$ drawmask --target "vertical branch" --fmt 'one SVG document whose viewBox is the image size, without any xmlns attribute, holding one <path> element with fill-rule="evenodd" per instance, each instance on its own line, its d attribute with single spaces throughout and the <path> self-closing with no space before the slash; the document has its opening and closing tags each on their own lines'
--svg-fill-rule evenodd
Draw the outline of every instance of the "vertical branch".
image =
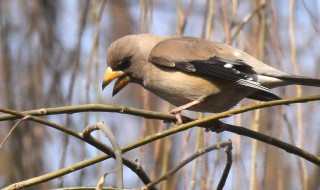
<svg viewBox="0 0 320 190">
<path fill-rule="evenodd" d="M 83 6 L 82 12 L 80 20 L 78 33 L 77 36 L 77 43 L 76 47 L 75 52 L 71 59 L 75 58 L 74 63 L 72 70 L 71 77 L 68 89 L 67 101 L 66 101 L 68 105 L 72 105 L 72 102 L 74 89 L 77 73 L 79 72 L 81 64 L 80 63 L 80 53 L 82 49 L 81 46 L 81 40 L 86 24 L 86 19 L 88 15 L 89 9 L 89 1 L 86 1 Z M 84 160 L 86 156 L 86 150 L 85 143 L 82 143 L 81 150 L 81 160 Z M 77 183 L 81 186 L 84 180 L 84 170 L 82 170 L 81 169 L 79 178 Z M 68 116 L 66 119 L 66 126 L 69 126 L 71 119 L 70 120 Z"/>
<path fill-rule="evenodd" d="M 194 150 L 196 150 L 201 149 L 199 148 L 203 147 L 204 135 L 205 130 L 201 130 L 200 128 L 198 129 L 197 130 L 196 145 L 197 149 Z M 207 189 L 206 185 L 207 183 L 207 181 L 206 168 L 202 168 L 204 169 L 199 171 L 202 171 L 201 174 L 200 189 Z M 202 159 L 199 159 L 195 161 L 195 163 L 198 162 L 198 166 L 195 166 L 196 170 L 197 169 L 202 167 L 197 167 L 201 164 L 202 165 L 204 165 L 204 158 L 208 156 L 209 155 L 205 155 Z M 202 113 L 200 113 L 198 118 L 200 119 L 204 117 L 204 114 Z"/>
<path fill-rule="evenodd" d="M 260 21 L 259 28 L 258 49 L 258 59 L 262 61 L 264 60 L 264 54 L 266 26 L 266 16 L 265 7 L 264 9 L 260 11 L 261 15 L 259 19 Z M 250 189 L 253 190 L 257 188 L 258 187 L 257 176 L 257 159 L 258 145 L 258 141 L 254 140 L 252 140 L 253 146 L 252 145 L 251 170 L 251 184 Z M 252 113 L 254 114 L 253 125 L 253 130 L 255 131 L 259 131 L 260 129 L 261 116 L 261 110 L 256 110 Z M 263 6 L 265 4 L 265 0 L 261 0 L 261 2 L 259 0 L 259 4 L 255 7 L 257 8 L 260 7 L 261 3 Z"/>
<path fill-rule="evenodd" d="M 259 44 L 258 55 L 258 59 L 262 61 L 264 61 L 265 56 L 264 51 L 265 47 L 266 33 L 266 13 L 265 8 L 260 11 L 261 18 L 260 19 L 260 27 L 258 43 Z M 261 3 L 259 3 L 265 5 L 265 0 L 261 0 Z M 260 7 L 260 5 L 259 5 L 256 7 Z"/>
<path fill-rule="evenodd" d="M 299 74 L 299 70 L 297 62 L 296 53 L 295 39 L 294 24 L 294 16 L 295 0 L 290 0 L 290 9 L 289 28 L 289 32 L 291 51 L 291 55 L 294 72 L 297 76 Z M 302 108 L 301 104 L 297 104 L 297 117 L 298 127 L 299 143 L 298 143 L 300 148 L 303 148 L 303 142 L 302 115 Z M 302 171 L 302 179 L 303 189 L 307 190 L 308 188 L 308 175 L 306 169 L 305 163 L 301 158 L 300 161 L 300 167 Z M 297 87 L 296 85 L 296 93 L 297 97 L 301 97 L 302 93 L 302 87 L 298 85 Z"/>
<path fill-rule="evenodd" d="M 181 20 L 181 24 L 180 28 L 181 34 L 182 36 L 184 32 L 188 21 L 188 19 L 192 10 L 194 3 L 195 0 L 190 0 L 189 5 L 188 3 L 187 11 L 186 9 L 185 13 L 183 17 L 182 16 L 183 20 Z"/>
<path fill-rule="evenodd" d="M 222 22 L 225 34 L 225 38 L 227 43 L 230 44 L 231 40 L 231 35 L 230 24 L 228 18 L 228 6 L 225 0 L 219 0 L 220 6 L 220 13 L 222 20 Z"/>
<path fill-rule="evenodd" d="M 197 159 L 197 161 L 196 159 L 193 165 L 192 172 L 192 176 L 190 182 L 190 190 L 194 190 L 195 188 L 196 183 L 197 179 L 196 181 L 198 167 L 200 160 L 201 159 Z M 197 131 L 196 142 L 195 146 L 195 150 L 199 150 L 202 145 L 203 136 L 203 132 L 204 130 L 200 128 L 198 128 Z"/>
<path fill-rule="evenodd" d="M 207 12 L 205 20 L 206 20 L 204 31 L 202 31 L 203 35 L 205 32 L 205 39 L 210 40 L 212 36 L 213 31 L 214 11 L 214 1 L 212 0 L 208 0 L 207 3 Z M 207 177 L 209 173 L 209 162 L 208 155 L 205 155 L 203 160 L 202 161 L 205 166 L 201 173 L 201 179 L 200 188 L 203 189 L 208 189 L 210 184 L 210 179 Z M 202 139 L 207 139 L 208 145 L 210 141 L 210 138 L 204 138 L 204 131 L 199 129 L 197 129 L 197 133 L 195 150 L 196 150 L 203 146 L 204 140 Z M 194 189 L 195 186 L 194 186 L 196 178 L 196 174 L 198 169 L 198 163 L 200 163 L 201 159 L 194 161 L 194 163 L 192 177 L 192 182 L 191 189 Z M 201 113 L 199 115 L 199 119 L 203 118 L 205 114 Z"/>
<path fill-rule="evenodd" d="M 90 101 L 90 90 L 91 74 L 92 67 L 96 53 L 98 45 L 99 45 L 99 35 L 101 22 L 102 16 L 106 2 L 106 0 L 103 0 L 99 12 L 98 10 L 98 2 L 96 1 L 95 0 L 92 6 L 93 18 L 93 19 L 95 23 L 94 33 L 92 45 L 92 49 L 91 49 L 89 58 L 86 70 L 87 70 L 87 74 L 86 72 L 87 78 L 85 87 L 86 89 L 86 94 L 85 99 L 87 103 Z"/>
<path fill-rule="evenodd" d="M 276 14 L 275 6 L 273 0 L 272 0 L 270 1 L 269 2 L 269 11 L 270 9 L 271 22 L 268 22 L 267 28 L 268 30 L 268 37 L 270 40 L 272 47 L 273 53 L 275 57 L 275 65 L 279 68 L 281 68 L 281 56 L 282 58 L 280 47 L 280 41 L 278 24 L 278 20 Z M 284 119 L 286 116 L 286 108 L 287 107 L 283 106 L 279 109 L 281 114 L 278 123 L 277 132 L 278 138 L 281 139 L 282 137 L 283 128 L 284 124 L 285 124 Z M 277 169 L 278 179 L 277 186 L 275 186 L 279 189 L 285 189 L 285 183 L 288 182 L 285 178 L 284 167 L 278 167 Z M 280 91 L 280 97 L 285 97 L 285 92 L 286 88 L 281 88 Z M 278 158 L 282 158 L 284 153 L 280 151 L 278 151 Z M 276 165 L 281 166 L 283 162 L 287 162 L 285 160 L 281 159 L 278 164 Z M 265 167 L 269 167 L 266 164 Z"/>
<path fill-rule="evenodd" d="M 240 167 L 239 167 L 241 160 L 240 161 L 241 149 L 241 136 L 237 135 L 236 134 L 233 138 L 234 145 L 236 148 L 235 147 L 234 157 L 235 163 L 233 167 L 233 176 L 232 185 L 233 189 L 235 189 L 239 187 L 241 187 L 241 181 L 240 176 L 241 178 L 240 171 Z M 232 26 L 237 26 L 239 21 L 238 20 L 238 0 L 232 0 L 232 11 L 231 9 L 232 15 Z M 239 115 L 234 116 L 234 123 L 238 126 L 243 126 L 242 124 L 242 120 L 243 114 L 239 114 Z M 230 40 L 230 44 L 232 44 L 235 39 L 233 35 Z"/>
<path fill-rule="evenodd" d="M 181 0 L 177 0 L 177 23 L 176 34 L 179 36 L 183 35 L 182 34 L 182 13 L 183 15 L 182 10 L 182 4 Z"/>
<path fill-rule="evenodd" d="M 205 38 L 210 40 L 213 34 L 212 28 L 213 30 L 214 14 L 214 0 L 207 0 L 209 1 L 209 5 L 208 7 L 209 9 L 207 17 L 206 28 L 206 33 Z"/>
<path fill-rule="evenodd" d="M 192 132 L 192 130 L 189 130 L 184 133 L 183 133 L 182 154 L 182 158 L 186 158 L 187 156 L 188 150 L 190 139 L 190 135 Z M 183 183 L 183 189 L 191 189 L 189 188 L 188 187 L 189 182 L 191 183 L 193 182 L 188 179 L 189 174 L 189 170 L 188 167 L 184 167 L 183 178 L 184 182 Z"/>
<path fill-rule="evenodd" d="M 148 10 L 147 1 L 145 0 L 140 0 L 140 33 L 146 33 L 148 29 L 147 24 L 148 24 L 147 20 Z M 140 89 L 141 91 L 140 95 L 142 99 L 142 104 L 143 108 L 149 110 L 150 108 L 150 97 L 149 93 L 145 90 L 144 89 Z M 141 136 L 146 136 L 148 129 L 148 124 L 151 122 L 147 121 L 149 120 L 143 119 L 143 127 L 141 131 Z M 141 147 L 139 150 L 141 159 L 141 162 L 144 162 L 146 156 L 145 151 L 146 151 L 145 147 Z"/>
<path fill-rule="evenodd" d="M 171 143 L 172 145 L 171 138 L 169 137 L 165 137 L 163 140 L 163 148 L 162 153 L 163 153 L 160 157 L 162 161 L 161 170 L 161 174 L 164 174 L 168 172 L 170 168 L 170 159 Z M 168 181 L 166 179 L 161 185 L 160 189 L 167 190 L 171 189 L 170 188 Z M 166 126 L 167 130 L 170 126 L 170 124 L 167 124 Z"/>
<path fill-rule="evenodd" d="M 141 6 L 140 11 L 140 33 L 145 33 L 148 31 L 148 27 L 147 23 L 148 25 L 147 18 L 148 12 L 148 8 L 146 0 L 140 0 L 140 8 Z"/>
<path fill-rule="evenodd" d="M 92 80 L 91 78 L 92 74 L 92 71 L 97 53 L 98 52 L 99 40 L 100 28 L 102 16 L 105 9 L 104 9 L 106 4 L 106 0 L 103 0 L 99 9 L 99 1 L 93 1 L 91 9 L 92 11 L 92 15 L 94 23 L 94 33 L 93 38 L 92 47 L 90 51 L 89 59 L 87 65 L 86 81 L 85 88 L 86 88 L 85 95 L 85 102 L 90 102 L 90 88 Z M 84 119 L 84 124 L 88 126 L 88 117 L 89 117 L 88 113 L 86 113 Z"/>
<path fill-rule="evenodd" d="M 179 36 L 183 35 L 185 31 L 186 26 L 188 21 L 189 16 L 192 10 L 194 4 L 194 0 L 190 0 L 189 4 L 188 5 L 187 9 L 184 14 L 183 11 L 182 6 L 182 2 L 181 0 L 177 0 L 177 23 L 176 34 Z"/>
<path fill-rule="evenodd" d="M 82 32 L 85 25 L 85 19 L 87 15 L 88 11 L 89 3 L 86 3 L 85 5 L 83 14 L 81 20 L 78 36 L 77 44 L 75 54 L 75 59 L 73 65 L 70 82 L 68 88 L 68 92 L 66 100 L 66 105 L 71 105 L 73 96 L 74 88 L 73 89 L 75 82 L 76 76 L 78 72 L 80 63 L 79 62 L 80 58 L 81 44 L 80 45 L 81 40 Z M 62 152 L 60 158 L 59 168 L 63 168 L 65 165 L 66 158 L 68 145 L 69 143 L 69 135 L 67 134 L 63 134 L 62 139 Z M 71 121 L 71 117 L 66 117 L 65 122 L 65 126 L 70 126 Z M 64 182 L 62 177 L 58 186 L 63 187 Z"/>
<path fill-rule="evenodd" d="M 238 9 L 238 0 L 232 0 L 232 10 L 231 8 L 232 16 L 232 26 L 233 26 L 238 23 L 237 13 Z"/>
<path fill-rule="evenodd" d="M 117 181 L 117 190 L 122 190 L 123 188 L 123 163 L 121 151 L 120 147 L 116 139 L 108 127 L 107 128 L 103 122 L 100 122 L 96 124 L 96 128 L 97 126 L 105 135 L 108 138 L 112 145 L 116 161 L 116 165 Z"/>
<path fill-rule="evenodd" d="M 95 30 L 97 30 L 99 34 L 100 30 L 101 19 L 104 12 L 104 8 L 106 4 L 106 0 L 102 0 L 100 4 L 100 9 L 98 13 L 97 15 L 96 13 L 94 20 L 95 20 L 94 25 Z M 95 72 L 93 73 L 99 73 L 99 41 L 100 37 L 98 34 L 97 38 L 97 42 L 94 46 L 94 60 Z M 101 102 L 101 92 L 100 94 L 101 86 L 100 79 L 99 75 L 95 75 L 93 88 L 94 88 L 95 93 L 98 104 L 99 103 Z M 99 120 L 99 114 L 96 114 L 97 120 Z"/>
<path fill-rule="evenodd" d="M 250 186 L 250 190 L 254 190 L 257 189 L 257 157 L 258 141 L 254 139 L 252 139 L 252 145 L 251 162 L 251 173 Z M 258 131 L 259 129 L 260 111 L 261 110 L 255 110 L 254 112 L 254 116 L 252 126 L 252 130 L 254 131 Z"/>
<path fill-rule="evenodd" d="M 230 144 L 229 145 L 225 147 L 225 151 L 227 156 L 227 159 L 224 171 L 223 172 L 223 173 L 218 185 L 217 190 L 222 190 L 224 186 L 230 171 L 232 164 L 233 161 L 232 156 L 232 145 L 230 140 L 229 139 Z"/>
<path fill-rule="evenodd" d="M 239 168 L 240 163 L 241 147 L 241 136 L 237 135 L 236 134 L 233 138 L 234 146 L 236 147 L 234 155 L 235 163 L 233 167 L 233 172 L 234 176 L 232 181 L 232 185 L 233 189 L 237 189 L 234 187 L 240 187 L 241 185 L 240 181 L 241 183 L 240 176 L 241 178 L 240 171 L 240 166 Z M 238 20 L 238 0 L 232 0 L 232 26 L 237 26 L 239 21 Z M 234 116 L 234 123 L 238 126 L 242 126 L 242 114 L 241 114 Z M 232 44 L 235 39 L 233 35 L 230 40 L 230 44 Z"/>
<path fill-rule="evenodd" d="M 242 175 L 240 170 L 240 166 L 241 164 L 244 165 L 243 162 L 243 160 L 241 160 L 241 136 L 239 135 L 235 135 L 233 140 L 235 148 L 234 159 L 235 165 L 234 163 L 233 170 L 233 177 L 234 175 L 232 182 L 232 189 L 236 189 L 240 187 L 242 187 L 242 183 L 241 177 Z M 236 122 L 234 123 L 238 126 L 243 126 L 236 123 L 238 123 L 242 124 L 242 118 L 240 117 L 236 117 Z M 243 116 L 241 115 L 243 114 L 239 115 L 237 116 Z"/>
<path fill-rule="evenodd" d="M 210 39 L 212 35 L 213 24 L 214 8 L 214 1 L 212 0 L 208 0 L 207 2 L 208 12 L 207 12 L 205 20 L 206 20 L 204 28 L 202 33 L 205 34 L 205 38 L 209 40 L 211 40 Z M 200 164 L 201 159 L 199 159 L 194 162 L 192 169 L 192 171 L 190 183 L 190 190 L 194 190 L 196 185 L 196 180 L 198 168 L 199 162 Z M 197 131 L 195 149 L 196 150 L 203 146 L 204 132 L 204 130 L 199 128 Z M 206 176 L 207 171 L 204 170 L 201 174 L 201 181 L 200 186 L 202 190 L 206 187 L 208 178 Z M 203 118 L 204 114 L 200 112 L 199 117 L 199 119 Z"/>
<path fill-rule="evenodd" d="M 190 0 L 189 4 L 188 5 L 187 9 L 184 14 L 183 11 L 182 4 L 182 0 L 177 0 L 177 19 L 176 34 L 179 36 L 183 35 L 185 31 L 188 21 L 189 15 L 190 15 L 194 4 L 194 0 Z M 187 132 L 186 131 L 183 135 L 183 147 L 182 152 L 184 157 L 186 155 L 188 151 L 190 135 L 193 132 L 191 131 Z M 189 182 L 188 177 L 188 169 L 187 166 L 184 170 L 184 182 L 185 180 L 184 186 L 186 189 Z M 193 182 L 193 178 L 192 176 L 191 183 L 192 184 Z M 169 106 L 171 110 L 171 108 L 173 106 Z M 193 176 L 193 172 L 192 175 Z"/>
</svg>

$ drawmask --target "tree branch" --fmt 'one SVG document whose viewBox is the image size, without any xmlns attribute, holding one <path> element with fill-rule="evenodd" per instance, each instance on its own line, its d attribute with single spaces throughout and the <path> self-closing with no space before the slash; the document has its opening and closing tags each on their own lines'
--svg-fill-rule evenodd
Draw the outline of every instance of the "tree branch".
<svg viewBox="0 0 320 190">
<path fill-rule="evenodd" d="M 195 126 L 199 126 L 206 127 L 210 126 L 210 123 L 216 120 L 256 109 L 278 105 L 283 105 L 293 103 L 299 103 L 311 101 L 320 100 L 320 95 L 314 96 L 279 100 L 267 102 L 228 111 L 204 118 L 200 120 L 195 120 L 190 122 L 147 137 L 141 140 L 128 145 L 120 149 L 124 153 L 131 150 L 164 137 L 186 130 Z M 152 119 L 161 119 L 167 121 L 176 121 L 175 116 L 156 112 L 119 106 L 110 106 L 98 104 L 89 104 L 87 105 L 52 108 L 29 111 L 29 113 L 34 114 L 48 115 L 54 114 L 71 113 L 93 111 L 116 112 L 134 115 Z M 264 134 L 240 127 L 226 124 L 227 125 L 224 130 L 250 137 L 280 148 L 290 153 L 292 153 L 304 158 L 317 165 L 320 166 L 320 158 L 294 146 Z M 110 156 L 103 155 L 80 163 L 71 168 L 64 168 L 53 173 L 44 175 L 47 181 L 66 174 L 109 158 Z M 61 128 L 61 126 L 57 124 L 32 116 L 28 119 L 38 122 L 65 132 L 82 140 L 82 135 L 79 134 L 70 129 Z M 20 113 L 10 110 L 4 108 L 0 108 L 0 112 L 9 113 L 0 116 L 1 120 L 10 120 L 25 117 L 27 112 Z M 90 144 L 105 152 L 108 149 L 104 149 L 105 145 L 92 138 L 89 138 L 85 140 Z M 20 183 L 9 186 L 11 187 L 21 185 Z M 16 115 L 13 117 L 7 114 Z M 110 154 L 114 156 L 111 150 Z M 84 162 L 88 165 L 83 165 Z M 33 178 L 32 180 L 37 178 Z"/>
<path fill-rule="evenodd" d="M 176 122 L 175 116 L 170 114 L 166 114 L 158 112 L 146 110 L 122 106 L 99 104 L 83 104 L 85 105 L 69 106 L 60 107 L 52 108 L 44 108 L 40 109 L 21 112 L 21 114 L 36 116 L 54 115 L 61 114 L 70 114 L 86 112 L 112 112 L 137 116 L 143 117 L 149 119 L 155 119 L 162 120 L 170 122 Z M 263 102 L 258 104 L 253 105 L 235 109 L 229 111 L 214 115 L 215 116 L 224 114 L 225 116 L 223 118 L 231 116 L 237 114 L 249 111 L 256 109 L 274 106 L 279 105 L 285 105 L 295 103 L 304 103 L 306 102 L 320 100 L 320 94 L 315 96 L 311 96 L 305 97 L 276 100 L 267 102 Z M 0 121 L 11 120 L 21 118 L 20 116 L 8 113 L 10 114 L 4 114 L 0 115 Z M 183 117 L 183 123 L 188 122 L 194 120 L 187 117 Z M 229 112 L 233 115 L 225 115 L 225 113 Z M 0 111 L 6 113 L 6 111 L 1 111 L 1 108 Z"/>
<path fill-rule="evenodd" d="M 226 146 L 224 147 L 227 157 L 226 165 L 221 178 L 218 185 L 217 190 L 222 190 L 226 182 L 228 175 L 230 171 L 233 160 L 232 157 L 232 144 L 230 140 L 229 141 L 230 143 Z"/>
<path fill-rule="evenodd" d="M 149 119 L 159 119 L 171 122 L 175 122 L 176 120 L 175 116 L 168 114 L 159 113 L 159 112 L 145 110 L 141 109 L 131 108 L 123 106 L 119 106 L 100 104 L 83 104 L 85 105 L 69 106 L 60 107 L 52 108 L 45 108 L 34 110 L 32 110 L 21 112 L 23 114 L 35 116 L 57 115 L 60 114 L 70 114 L 86 112 L 112 112 L 133 115 L 143 117 Z M 2 114 L 4 115 L 0 115 L 0 121 L 11 120 L 17 119 L 21 117 L 20 116 L 11 114 Z"/>
<path fill-rule="evenodd" d="M 27 116 L 25 117 L 20 119 L 19 121 L 15 123 L 8 133 L 0 144 L 0 149 L 1 149 L 3 145 L 10 136 L 15 129 L 17 127 L 18 127 L 19 124 L 28 119 L 29 116 Z"/>
<path fill-rule="evenodd" d="M 235 126 L 233 125 L 225 124 L 225 126 L 224 130 L 244 136 L 248 137 L 253 138 L 260 141 L 274 146 L 286 151 L 287 152 L 296 155 L 305 159 L 319 166 L 320 166 L 320 157 L 319 157 L 304 150 L 295 146 L 277 139 L 272 137 L 255 131 L 242 127 Z"/>
<path fill-rule="evenodd" d="M 210 146 L 206 148 L 202 149 L 200 149 L 195 153 L 186 159 L 182 161 L 177 165 L 166 173 L 166 174 L 163 175 L 156 180 L 148 184 L 144 187 L 141 189 L 144 190 L 149 189 L 149 188 L 154 186 L 162 181 L 167 179 L 175 173 L 180 169 L 195 159 L 202 155 L 214 150 L 217 150 L 221 148 L 226 148 L 226 150 L 231 151 L 232 147 L 232 143 L 229 139 L 218 144 Z M 231 158 L 231 162 L 230 163 L 229 153 L 230 152 L 227 153 L 228 157 L 226 167 L 220 182 L 219 185 L 219 187 L 223 188 L 224 185 L 231 167 L 232 161 L 232 157 L 230 153 Z"/>
<path fill-rule="evenodd" d="M 103 122 L 100 122 L 93 126 L 95 128 L 96 127 L 100 129 L 105 135 L 108 138 L 112 145 L 114 151 L 113 151 L 115 156 L 116 162 L 117 184 L 117 190 L 122 190 L 123 188 L 123 167 L 122 156 L 119 144 L 117 143 L 116 139 L 113 135 L 111 131 L 105 126 Z M 93 127 L 92 126 L 88 126 L 91 127 Z"/>
<path fill-rule="evenodd" d="M 46 120 L 33 116 L 24 114 L 19 112 L 4 108 L 0 108 L 0 112 L 12 114 L 18 117 L 37 122 L 56 129 L 60 131 L 64 132 L 79 139 L 84 141 L 98 149 L 108 155 L 103 160 L 113 157 L 114 159 L 115 157 L 113 150 L 108 146 L 97 140 L 91 136 L 89 130 L 87 130 L 83 133 L 79 133 L 71 129 L 67 128 L 63 126 Z M 61 174 L 65 175 L 74 171 L 74 169 L 69 170 L 67 166 L 67 168 L 60 170 L 56 173 L 52 173 L 41 176 L 27 180 L 8 186 L 6 189 L 20 189 L 29 186 L 33 185 L 53 179 L 57 177 L 62 176 Z M 150 180 L 148 176 L 141 167 L 141 166 L 123 157 L 123 163 L 133 171 L 137 174 L 144 184 L 149 184 Z M 77 165 L 79 169 L 83 168 L 83 164 Z"/>
</svg>

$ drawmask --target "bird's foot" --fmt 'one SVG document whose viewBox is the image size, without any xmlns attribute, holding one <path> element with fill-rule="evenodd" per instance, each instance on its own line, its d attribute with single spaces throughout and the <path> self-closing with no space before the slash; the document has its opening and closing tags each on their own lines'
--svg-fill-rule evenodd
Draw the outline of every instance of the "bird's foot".
<svg viewBox="0 0 320 190">
<path fill-rule="evenodd" d="M 182 124 L 183 122 L 181 117 L 181 113 L 182 111 L 187 109 L 191 107 L 204 101 L 206 99 L 204 98 L 200 98 L 202 99 L 198 99 L 188 103 L 184 105 L 178 107 L 174 109 L 169 112 L 170 114 L 174 114 L 176 116 L 177 122 L 178 124 Z"/>
<path fill-rule="evenodd" d="M 212 123 L 210 123 L 212 126 L 206 128 L 205 131 L 208 132 L 209 132 L 209 131 L 218 133 L 222 132 L 226 129 L 228 124 L 224 123 L 219 120 L 217 120 L 213 121 Z"/>
<path fill-rule="evenodd" d="M 177 108 L 176 108 L 170 111 L 169 114 L 174 114 L 177 120 L 177 124 L 183 124 L 181 113 L 182 111 L 179 107 Z"/>
</svg>

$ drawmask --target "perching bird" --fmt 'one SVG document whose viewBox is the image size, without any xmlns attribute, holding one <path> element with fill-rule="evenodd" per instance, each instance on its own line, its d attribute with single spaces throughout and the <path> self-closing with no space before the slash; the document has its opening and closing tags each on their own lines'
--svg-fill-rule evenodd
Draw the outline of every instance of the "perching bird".
<svg viewBox="0 0 320 190">
<path fill-rule="evenodd" d="M 138 83 L 148 90 L 177 107 L 169 113 L 176 114 L 178 120 L 181 124 L 181 111 L 186 109 L 195 111 L 217 113 L 226 111 L 233 107 L 240 101 L 245 98 L 263 101 L 268 101 L 282 99 L 270 91 L 271 88 L 295 84 L 299 85 L 316 86 L 320 86 L 320 79 L 306 77 L 288 74 L 265 64 L 240 50 L 229 45 L 198 38 L 190 37 L 166 37 L 147 34 L 129 35 L 121 38 L 112 43 L 107 51 L 107 62 L 109 66 L 104 76 L 102 86 L 103 90 L 114 79 L 118 78 L 113 89 L 113 95 L 116 94 L 130 82 Z"/>
</svg>

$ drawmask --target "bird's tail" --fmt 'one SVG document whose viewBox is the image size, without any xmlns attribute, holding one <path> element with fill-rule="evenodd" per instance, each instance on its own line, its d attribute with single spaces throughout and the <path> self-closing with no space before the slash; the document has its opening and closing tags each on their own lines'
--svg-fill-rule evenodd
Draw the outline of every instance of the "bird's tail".
<svg viewBox="0 0 320 190">
<path fill-rule="evenodd" d="M 276 77 L 283 80 L 287 82 L 289 83 L 287 84 L 294 84 L 298 85 L 313 86 L 320 87 L 320 79 L 315 78 L 307 77 L 296 75 L 284 75 L 286 76 L 282 76 Z"/>
</svg>

